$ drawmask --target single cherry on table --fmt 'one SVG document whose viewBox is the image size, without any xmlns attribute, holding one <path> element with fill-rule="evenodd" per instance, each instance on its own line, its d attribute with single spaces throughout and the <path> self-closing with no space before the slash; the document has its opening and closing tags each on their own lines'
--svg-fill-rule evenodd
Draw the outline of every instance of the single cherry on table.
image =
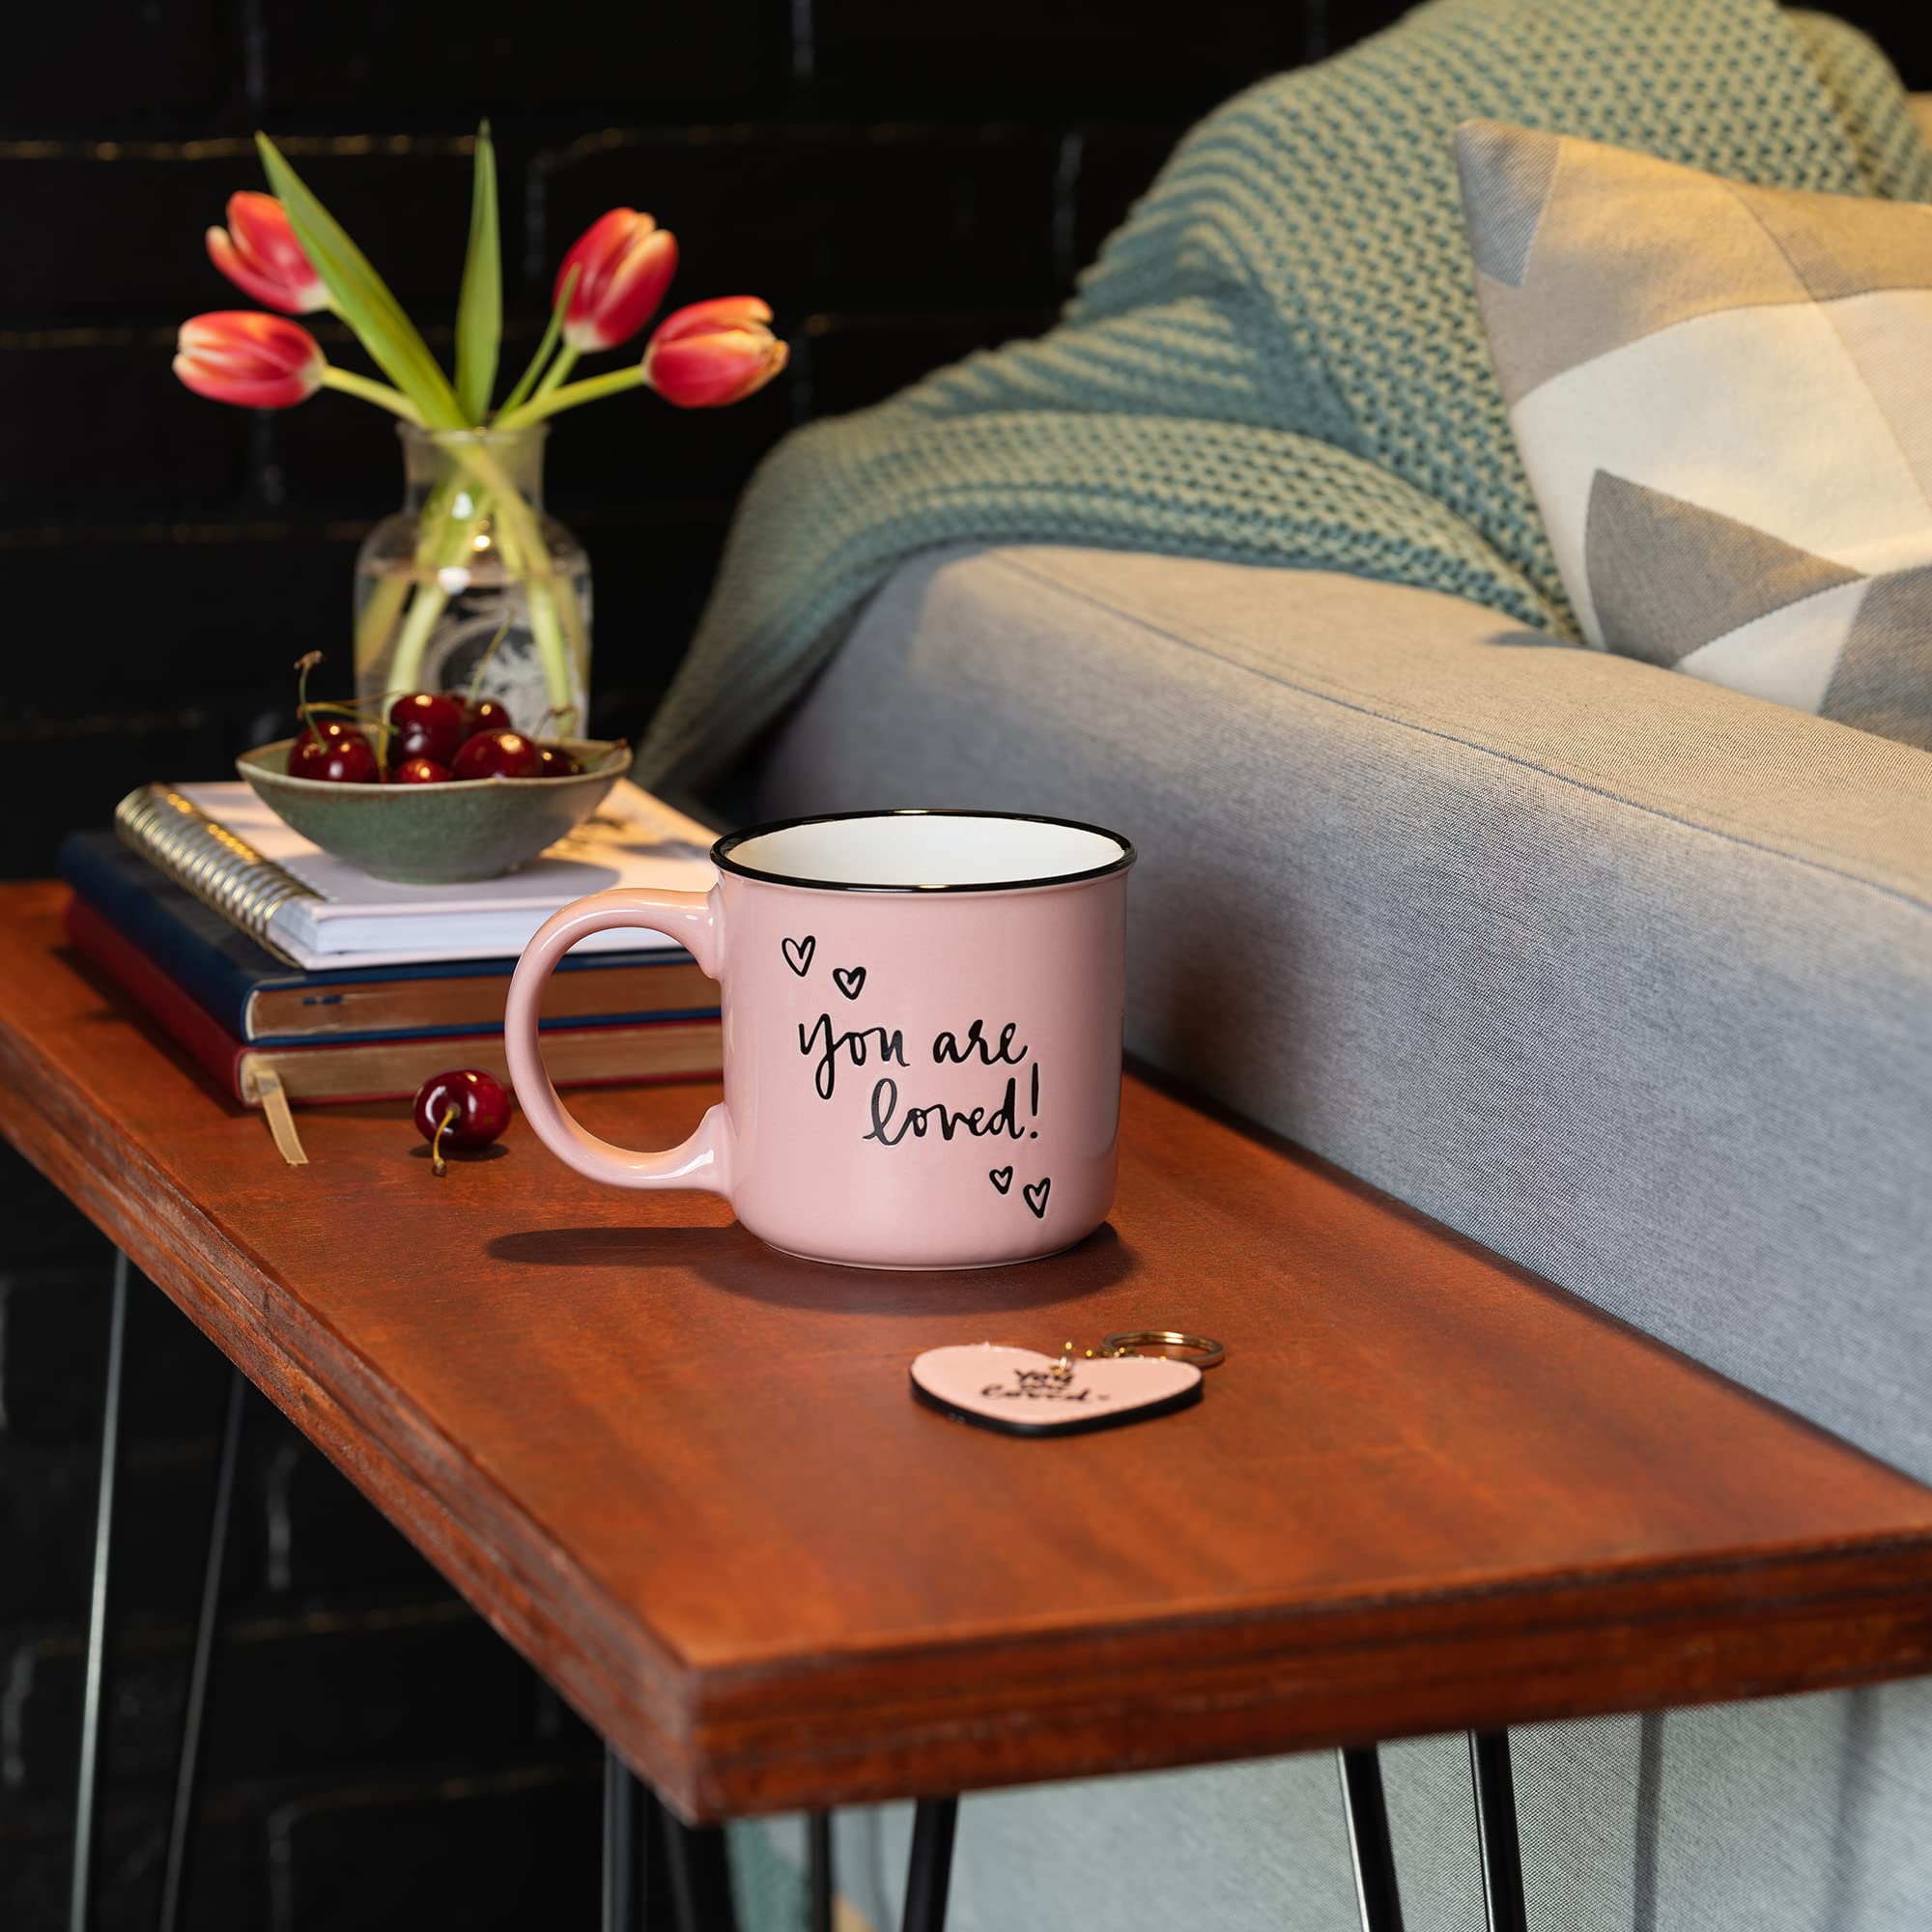
<svg viewBox="0 0 1932 1932">
<path fill-rule="evenodd" d="M 412 1114 L 418 1131 L 432 1144 L 432 1173 L 440 1178 L 447 1170 L 442 1149 L 473 1150 L 493 1143 L 508 1124 L 512 1105 L 508 1092 L 493 1075 L 480 1069 L 467 1068 L 437 1073 L 418 1090 Z"/>
</svg>

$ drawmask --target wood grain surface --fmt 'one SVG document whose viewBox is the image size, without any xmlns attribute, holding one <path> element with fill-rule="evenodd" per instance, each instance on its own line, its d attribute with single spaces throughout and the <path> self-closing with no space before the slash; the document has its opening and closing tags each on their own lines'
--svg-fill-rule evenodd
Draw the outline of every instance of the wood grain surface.
<svg viewBox="0 0 1932 1932">
<path fill-rule="evenodd" d="M 439 1183 L 401 1106 L 306 1112 L 307 1168 L 285 1168 L 258 1117 L 228 1104 L 59 946 L 57 887 L 0 888 L 0 1124 L 688 1818 L 979 1787 L 1859 1682 L 1932 1669 L 1932 1492 L 1316 1162 L 1129 1080 L 1119 1208 L 1100 1235 L 1054 1261 L 976 1274 L 901 1276 L 816 1266 L 764 1249 L 710 1196 L 603 1191 L 561 1168 L 522 1128 Z M 986 1339 L 1046 1350 L 1141 1324 L 1202 1329 L 1229 1347 L 1199 1406 L 1146 1425 L 1061 1439 L 1012 1438 L 959 1425 L 910 1399 L 906 1365 L 923 1347 Z M 611 1138 L 663 1146 L 686 1132 L 717 1090 L 694 1085 L 586 1095 L 585 1121 Z"/>
</svg>

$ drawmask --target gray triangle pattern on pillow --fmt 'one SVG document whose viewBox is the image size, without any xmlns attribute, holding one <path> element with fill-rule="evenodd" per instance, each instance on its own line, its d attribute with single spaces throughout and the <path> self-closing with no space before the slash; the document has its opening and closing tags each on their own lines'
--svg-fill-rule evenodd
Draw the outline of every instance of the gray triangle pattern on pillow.
<svg viewBox="0 0 1932 1932">
<path fill-rule="evenodd" d="M 1464 207 L 1481 213 L 1480 220 L 1472 213 L 1469 229 L 1475 263 L 1481 272 L 1509 287 L 1520 289 L 1554 173 L 1560 145 L 1555 136 L 1473 122 L 1458 131 L 1456 154 Z"/>
<path fill-rule="evenodd" d="M 1695 654 L 1719 647 L 1761 621 L 1850 584 L 1863 586 L 1856 600 L 1837 599 L 1817 613 L 1821 621 L 1787 636 L 1785 653 L 1803 652 L 1817 661 L 1803 678 L 1821 716 L 1932 750 L 1932 564 L 1866 577 L 1732 518 L 1600 469 L 1591 490 L 1585 535 L 1586 572 L 1597 623 L 1606 649 L 1665 668 L 1710 675 Z M 1760 690 L 1748 676 L 1719 675 L 1716 679 L 1789 702 L 1790 685 Z"/>
<path fill-rule="evenodd" d="M 1775 611 L 1860 578 L 1860 573 L 1790 545 L 1743 522 L 1599 469 L 1592 484 L 1585 526 L 1585 560 L 1592 602 L 1605 648 L 1670 668 L 1688 654 Z"/>
<path fill-rule="evenodd" d="M 1824 716 L 1932 751 L 1932 566 L 1919 566 L 1873 578 L 1844 643 L 1821 708 Z"/>
</svg>

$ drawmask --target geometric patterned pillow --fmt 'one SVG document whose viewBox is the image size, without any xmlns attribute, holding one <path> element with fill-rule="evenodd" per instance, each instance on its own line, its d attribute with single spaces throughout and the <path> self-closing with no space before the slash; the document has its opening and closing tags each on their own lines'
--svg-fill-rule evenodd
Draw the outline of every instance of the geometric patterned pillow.
<svg viewBox="0 0 1932 1932">
<path fill-rule="evenodd" d="M 1582 629 L 1591 643 L 1932 750 L 1932 208 L 1747 185 L 1613 147 L 1473 121 L 1456 130 L 1457 155 L 1481 311 L 1517 441 Z"/>
</svg>

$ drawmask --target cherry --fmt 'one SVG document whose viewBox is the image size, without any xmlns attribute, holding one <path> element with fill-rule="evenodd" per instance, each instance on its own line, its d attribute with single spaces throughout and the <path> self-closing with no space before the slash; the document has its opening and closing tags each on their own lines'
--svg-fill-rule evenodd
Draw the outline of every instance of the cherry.
<svg viewBox="0 0 1932 1932">
<path fill-rule="evenodd" d="M 506 706 L 495 699 L 483 698 L 471 701 L 462 694 L 443 694 L 461 707 L 463 715 L 463 734 L 466 738 L 486 730 L 515 730 L 514 723 Z"/>
<path fill-rule="evenodd" d="M 309 652 L 296 662 L 298 678 L 297 713 L 299 728 L 287 755 L 286 768 L 291 775 L 326 781 L 361 783 L 381 781 L 381 765 L 368 739 L 362 731 L 335 717 L 317 717 L 307 704 L 306 690 L 308 674 L 322 659 L 320 651 Z"/>
<path fill-rule="evenodd" d="M 448 765 L 425 755 L 412 755 L 391 766 L 387 781 L 396 784 L 419 784 L 448 782 L 456 776 Z"/>
<path fill-rule="evenodd" d="M 503 1086 L 492 1074 L 476 1069 L 459 1069 L 437 1074 L 421 1086 L 413 1101 L 412 1118 L 419 1132 L 432 1144 L 432 1172 L 440 1178 L 445 1171 L 443 1145 L 460 1150 L 477 1149 L 492 1143 L 502 1133 L 510 1118 L 511 1100 Z"/>
<path fill-rule="evenodd" d="M 286 757 L 289 774 L 314 780 L 338 782 L 378 782 L 380 771 L 375 753 L 364 733 L 339 720 L 308 718 Z"/>
<path fill-rule="evenodd" d="M 457 753 L 453 775 L 460 780 L 479 780 L 498 777 L 518 780 L 539 775 L 538 748 L 535 743 L 511 729 L 483 730 L 468 739 Z"/>
<path fill-rule="evenodd" d="M 389 708 L 388 721 L 393 729 L 390 752 L 392 761 L 422 757 L 448 766 L 467 734 L 464 704 L 452 696 L 419 692 L 400 696 Z"/>
<path fill-rule="evenodd" d="M 537 747 L 538 764 L 537 776 L 547 778 L 574 777 L 582 774 L 583 767 L 574 754 L 560 746 L 540 743 Z"/>
</svg>

